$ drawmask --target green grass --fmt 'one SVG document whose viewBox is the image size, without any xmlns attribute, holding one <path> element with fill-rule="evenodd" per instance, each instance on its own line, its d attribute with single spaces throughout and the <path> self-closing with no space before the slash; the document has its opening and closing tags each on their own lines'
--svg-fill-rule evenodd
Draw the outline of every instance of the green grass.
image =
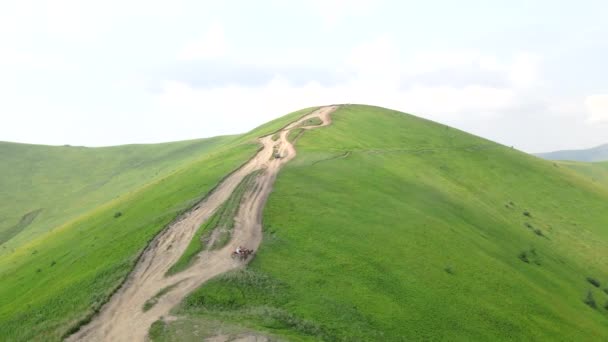
<svg viewBox="0 0 608 342">
<path fill-rule="evenodd" d="M 228 341 L 233 341 L 240 337 L 251 336 L 257 336 L 265 338 L 270 342 L 277 341 L 283 341 L 285 340 L 266 334 L 258 334 L 256 331 L 232 324 L 213 319 L 202 321 L 184 318 L 169 327 L 168 324 L 162 321 L 158 321 L 153 324 L 149 332 L 149 336 L 152 341 L 161 342 L 204 341 L 207 338 L 217 337 L 219 335 L 226 336 Z"/>
<path fill-rule="evenodd" d="M 243 135 L 167 144 L 122 146 L 103 148 L 55 147 L 2 143 L 0 149 L 0 222 L 3 233 L 19 225 L 18 232 L 0 247 L 0 341 L 58 341 L 70 330 L 87 321 L 120 285 L 134 265 L 142 250 L 160 230 L 206 195 L 222 178 L 252 157 L 258 148 L 255 137 L 272 133 L 314 109 L 305 109 L 273 121 Z M 36 217 L 27 214 L 43 208 Z M 123 214 L 115 218 L 117 211 Z"/>
<path fill-rule="evenodd" d="M 141 145 L 132 145 L 98 148 L 28 145 L 24 144 L 0 143 L 0 176 L 0 199 L 2 204 L 0 208 L 0 243 L 5 242 L 0 250 L 0 256 L 54 228 L 62 225 L 99 206 L 168 175 L 235 139 L 235 137 L 219 137 L 213 138 L 163 144 Z M 39 210 L 39 215 L 26 226 L 15 230 L 24 214 Z"/>
<path fill-rule="evenodd" d="M 186 269 L 192 264 L 196 257 L 202 250 L 207 249 L 211 250 L 220 248 L 226 245 L 230 238 L 234 225 L 234 219 L 238 212 L 242 198 L 248 189 L 250 189 L 260 171 L 255 171 L 244 177 L 227 200 L 218 209 L 209 219 L 198 228 L 193 238 L 180 258 L 167 272 L 168 276 L 182 271 Z M 217 238 L 213 241 L 208 241 L 211 235 L 217 231 Z"/>
<path fill-rule="evenodd" d="M 592 182 L 601 186 L 608 188 L 608 162 L 597 162 L 593 163 L 577 162 L 562 161 L 558 161 L 553 164 L 557 167 L 565 167 L 571 169 Z"/>
<path fill-rule="evenodd" d="M 3 280 L 0 290 L 0 335 L 2 340 L 29 340 L 35 337 L 41 340 L 56 340 L 83 317 L 96 311 L 133 267 L 139 253 L 158 231 L 173 220 L 176 216 L 194 204 L 226 174 L 245 161 L 256 149 L 255 145 L 243 145 L 222 153 L 204 158 L 196 163 L 133 193 L 110 202 L 76 220 L 21 246 L 13 253 L 0 259 L 0 276 Z M 116 211 L 120 211 L 124 214 L 118 218 L 113 218 Z"/>
<path fill-rule="evenodd" d="M 314 117 L 304 121 L 299 125 L 302 126 L 317 126 L 322 124 L 323 122 L 320 118 L 316 117 Z"/>
<path fill-rule="evenodd" d="M 156 294 L 151 298 L 146 301 L 142 309 L 144 312 L 147 311 L 153 307 L 157 303 L 160 298 L 169 292 L 176 287 L 179 283 L 177 283 L 166 287 L 162 289 Z"/>
<path fill-rule="evenodd" d="M 294 142 L 304 133 L 305 129 L 301 128 L 297 128 L 290 131 L 287 136 L 288 141 L 292 142 L 292 143 Z"/>
<path fill-rule="evenodd" d="M 608 291 L 608 215 L 608 187 L 604 187 L 605 164 L 553 164 L 439 124 L 382 108 L 348 105 L 334 113 L 332 126 L 304 132 L 297 140 L 298 155 L 280 173 L 264 213 L 264 241 L 247 269 L 224 274 L 200 287 L 175 310 L 180 320 L 154 323 L 150 335 L 155 340 L 190 340 L 226 330 L 233 334 L 256 332 L 291 340 L 608 340 Z M 244 135 L 179 143 L 94 149 L 0 144 L 0 193 L 0 237 L 5 241 L 0 251 L 0 341 L 58 341 L 71 329 L 86 322 L 121 284 L 148 242 L 175 217 L 205 196 L 223 177 L 255 153 L 254 137 L 275 133 L 290 122 L 313 111 L 314 107 L 287 115 Z M 200 229 L 192 243 L 195 249 L 207 231 Z"/>
<path fill-rule="evenodd" d="M 204 223 L 198 228 L 189 244 L 184 252 L 180 257 L 176 263 L 167 271 L 167 275 L 171 275 L 182 271 L 188 268 L 192 264 L 196 256 L 205 248 L 203 238 L 209 234 L 212 230 L 217 219 L 217 215 L 213 215 L 209 220 Z"/>
<path fill-rule="evenodd" d="M 588 276 L 608 283 L 608 218 L 607 214 L 608 190 L 566 168 L 429 121 L 385 109 L 365 106 L 345 106 L 334 113 L 332 126 L 306 132 L 297 142 L 298 156 L 281 171 L 264 213 L 264 240 L 248 270 L 227 274 L 212 280 L 190 295 L 174 313 L 187 318 L 163 325 L 155 337 L 159 340 L 210 319 L 296 340 L 448 340 L 452 341 L 543 340 L 608 340 L 608 311 L 604 307 L 608 294 L 587 282 Z M 585 303 L 589 292 L 598 304 L 594 310 Z"/>
<path fill-rule="evenodd" d="M 245 177 L 242 180 L 228 199 L 216 214 L 218 218 L 212 231 L 218 230 L 219 234 L 217 239 L 209 246 L 209 249 L 219 249 L 225 246 L 229 242 L 234 226 L 234 220 L 239 210 L 242 199 L 245 194 L 254 184 L 256 178 L 261 171 L 258 170 L 253 172 Z"/>
<path fill-rule="evenodd" d="M 10 240 L 15 236 L 22 232 L 25 229 L 32 223 L 43 209 L 38 209 L 27 213 L 21 217 L 18 223 L 13 226 L 0 231 L 0 245 L 1 245 Z"/>
<path fill-rule="evenodd" d="M 273 134 L 273 135 L 282 129 L 286 126 L 302 117 L 307 115 L 319 108 L 320 107 L 311 107 L 296 111 L 276 119 L 264 124 L 241 136 L 237 141 L 238 143 L 247 142 L 257 138 L 263 135 Z"/>
</svg>

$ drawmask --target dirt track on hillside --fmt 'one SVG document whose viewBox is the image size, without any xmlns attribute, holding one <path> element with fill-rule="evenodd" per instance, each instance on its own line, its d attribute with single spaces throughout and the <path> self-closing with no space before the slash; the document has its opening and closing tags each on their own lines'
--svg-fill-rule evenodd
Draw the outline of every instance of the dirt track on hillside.
<svg viewBox="0 0 608 342">
<path fill-rule="evenodd" d="M 180 217 L 156 237 L 146 249 L 135 268 L 123 285 L 90 323 L 68 338 L 68 341 L 144 341 L 152 323 L 164 316 L 168 315 L 170 310 L 204 282 L 222 273 L 244 266 L 246 263 L 232 259 L 230 254 L 239 245 L 256 251 L 262 240 L 262 212 L 277 175 L 282 166 L 295 157 L 296 151 L 287 138 L 290 131 L 304 121 L 317 116 L 324 122 L 318 126 L 308 126 L 302 128 L 313 129 L 331 124 L 330 115 L 338 106 L 328 106 L 319 109 L 290 124 L 282 130 L 278 141 L 273 141 L 270 135 L 258 139 L 263 147 L 249 162 L 223 180 L 209 196 L 191 210 Z M 242 199 L 235 221 L 235 225 L 230 242 L 221 250 L 201 252 L 191 267 L 174 275 L 165 277 L 166 272 L 180 257 L 192 239 L 198 227 L 208 219 L 228 198 L 244 177 L 256 170 L 264 170 L 256 178 L 255 183 Z M 152 308 L 144 312 L 142 308 L 147 300 L 153 297 L 161 290 L 172 285 L 176 286 L 159 299 Z M 282 158 L 278 159 L 273 158 L 273 149 L 276 145 Z"/>
</svg>

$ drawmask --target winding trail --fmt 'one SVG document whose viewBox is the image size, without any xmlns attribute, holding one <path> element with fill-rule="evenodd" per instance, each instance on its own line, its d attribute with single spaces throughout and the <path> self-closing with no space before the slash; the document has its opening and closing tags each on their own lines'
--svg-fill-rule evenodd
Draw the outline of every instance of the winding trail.
<svg viewBox="0 0 608 342">
<path fill-rule="evenodd" d="M 319 117 L 322 121 L 322 125 L 301 127 L 305 129 L 313 129 L 331 124 L 330 114 L 339 106 L 329 106 L 320 108 L 285 127 L 281 132 L 278 141 L 272 141 L 272 134 L 258 139 L 263 147 L 253 159 L 222 181 L 212 193 L 188 212 L 181 216 L 156 237 L 148 246 L 128 279 L 92 321 L 66 340 L 71 341 L 144 341 L 153 322 L 166 315 L 190 293 L 208 280 L 222 273 L 244 266 L 246 262 L 231 259 L 230 253 L 239 245 L 256 251 L 262 240 L 262 212 L 277 175 L 282 166 L 295 157 L 296 151 L 287 138 L 290 130 L 297 127 L 303 122 L 314 117 Z M 256 170 L 264 170 L 256 177 L 255 184 L 244 196 L 239 208 L 231 240 L 225 247 L 219 250 L 201 252 L 192 266 L 182 272 L 166 277 L 166 272 L 181 256 L 193 237 L 198 227 L 208 219 L 228 198 L 244 177 Z M 163 295 L 153 307 L 147 311 L 142 310 L 144 303 L 163 289 L 175 285 L 167 294 Z M 275 145 L 282 158 L 273 159 L 273 149 Z"/>
</svg>

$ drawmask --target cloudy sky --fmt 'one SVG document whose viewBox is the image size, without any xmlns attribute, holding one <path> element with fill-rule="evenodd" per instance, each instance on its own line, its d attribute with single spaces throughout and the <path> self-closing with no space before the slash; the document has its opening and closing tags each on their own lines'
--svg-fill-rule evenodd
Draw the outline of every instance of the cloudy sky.
<svg viewBox="0 0 608 342">
<path fill-rule="evenodd" d="M 273 118 L 304 107 L 335 103 L 363 103 L 388 107 L 432 119 L 529 152 L 588 147 L 608 142 L 608 1 L 470 1 L 416 1 L 320 0 L 298 1 L 261 0 L 251 1 L 136 1 L 23 0 L 0 2 L 0 141 L 96 146 L 180 140 L 246 131 Z"/>
</svg>

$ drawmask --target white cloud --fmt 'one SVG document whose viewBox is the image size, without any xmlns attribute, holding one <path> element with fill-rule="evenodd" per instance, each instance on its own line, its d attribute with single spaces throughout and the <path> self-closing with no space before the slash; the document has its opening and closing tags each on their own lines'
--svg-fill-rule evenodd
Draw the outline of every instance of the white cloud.
<svg viewBox="0 0 608 342">
<path fill-rule="evenodd" d="M 179 52 L 178 57 L 179 60 L 185 60 L 212 59 L 224 56 L 228 50 L 228 46 L 225 37 L 223 26 L 217 22 L 213 22 L 210 26 L 201 39 L 189 43 Z"/>
<path fill-rule="evenodd" d="M 206 133 L 200 125 L 196 130 L 182 136 L 192 138 L 198 136 L 242 132 L 273 118 L 304 107 L 336 103 L 358 103 L 378 105 L 453 124 L 465 122 L 488 122 L 529 115 L 529 110 L 546 111 L 551 100 L 542 96 L 541 57 L 529 52 L 522 52 L 502 56 L 471 49 L 426 51 L 420 50 L 405 54 L 400 48 L 404 47 L 393 36 L 384 34 L 354 47 L 341 57 L 332 56 L 333 63 L 320 63 L 334 79 L 326 84 L 313 80 L 303 84 L 299 81 L 295 83 L 280 73 L 268 82 L 252 86 L 236 83 L 208 88 L 199 88 L 183 82 L 167 81 L 161 87 L 162 91 L 154 96 L 155 117 L 179 117 L 179 121 L 188 121 L 215 128 Z M 221 53 L 232 61 L 239 61 L 239 55 L 227 50 L 222 27 L 216 24 L 210 28 L 202 40 L 182 51 L 182 59 L 203 58 L 216 58 Z M 282 57 L 268 66 L 279 65 L 296 68 L 300 65 L 310 66 L 311 50 L 290 50 L 286 48 L 259 53 Z M 564 114 L 574 108 L 575 101 L 562 101 L 558 106 Z M 249 60 L 240 60 L 240 66 L 263 65 L 262 58 L 251 63 L 253 54 L 247 54 Z M 281 59 L 294 63 L 279 63 Z M 282 58 L 291 55 L 295 58 Z M 171 140 L 170 136 L 162 140 Z"/>
<path fill-rule="evenodd" d="M 552 117 L 564 118 L 571 117 L 569 118 L 580 117 L 586 110 L 583 99 L 579 97 L 575 97 L 567 98 L 551 96 L 544 100 L 547 104 L 547 108 L 548 112 Z"/>
<path fill-rule="evenodd" d="M 381 75 L 400 78 L 405 78 L 441 72 L 462 70 L 468 72 L 474 71 L 483 72 L 490 72 L 500 75 L 512 88 L 530 88 L 542 85 L 541 74 L 541 56 L 525 51 L 512 54 L 509 58 L 500 58 L 493 54 L 484 53 L 478 50 L 468 49 L 440 50 L 418 50 L 405 54 L 398 48 L 403 45 L 388 35 L 382 35 L 373 40 L 364 42 L 352 49 L 346 59 L 346 67 L 362 76 L 374 75 L 375 79 Z M 446 79 L 446 84 L 452 80 Z"/>
<path fill-rule="evenodd" d="M 373 6 L 377 6 L 379 2 L 378 0 L 310 0 L 309 3 L 317 14 L 322 18 L 325 25 L 331 27 L 335 25 L 345 17 L 353 15 L 361 15 L 367 13 Z"/>
<path fill-rule="evenodd" d="M 393 40 L 387 36 L 382 36 L 372 41 L 366 42 L 354 48 L 346 58 L 345 63 L 347 70 L 356 74 L 356 78 L 363 82 L 373 82 L 381 84 L 385 87 L 390 86 L 396 86 L 400 79 L 403 67 L 399 57 L 398 50 Z"/>
<path fill-rule="evenodd" d="M 250 8 L 260 10 L 259 16 L 247 16 L 223 2 L 167 1 L 158 2 L 146 0 L 89 2 L 74 0 L 22 0 L 0 2 L 0 93 L 4 95 L 0 111 L 4 114 L 0 139 L 46 142 L 56 136 L 59 142 L 96 144 L 172 140 L 246 130 L 256 124 L 301 107 L 326 103 L 353 102 L 386 106 L 458 125 L 476 120 L 481 128 L 476 132 L 484 135 L 510 133 L 514 143 L 525 141 L 531 145 L 541 140 L 564 141 L 566 134 L 584 142 L 604 138 L 608 122 L 603 95 L 601 57 L 605 50 L 600 42 L 606 27 L 601 24 L 591 32 L 582 24 L 566 41 L 552 39 L 563 34 L 522 36 L 517 23 L 486 17 L 487 32 L 471 31 L 472 26 L 443 21 L 445 25 L 424 25 L 424 14 L 432 14 L 436 6 L 422 4 L 399 6 L 402 2 L 385 6 L 374 0 L 261 1 Z M 120 137 L 115 126 L 103 130 L 89 124 L 96 116 L 121 120 L 121 126 L 127 127 Z M 557 133 L 537 132 L 539 127 L 551 127 L 550 120 L 561 125 Z M 529 138 L 519 138 L 522 121 L 533 131 Z M 295 21 L 302 23 L 288 33 L 275 29 Z M 44 132 L 27 129 L 27 122 L 43 122 Z M 196 127 L 184 127 L 171 122 L 174 117 L 187 122 L 197 122 Z M 352 48 L 360 37 L 376 38 Z M 87 118 L 76 126 L 72 117 L 79 115 Z M 409 15 L 408 20 L 395 20 L 397 13 Z M 113 132 L 93 139 L 94 131 Z M 176 66 L 176 56 L 182 61 L 198 61 Z M 173 79 L 190 80 L 183 83 L 161 81 Z M 471 45 L 471 49 L 441 48 Z M 422 37 L 414 31 L 424 26 Z M 140 125 L 142 116 L 151 124 Z M 57 134 L 64 127 L 74 128 Z M 155 93 L 162 84 L 162 94 Z M 54 118 L 48 122 L 38 117 Z M 517 51 L 523 47 L 534 51 Z"/>
<path fill-rule="evenodd" d="M 522 52 L 514 54 L 508 61 L 501 60 L 495 55 L 487 54 L 474 50 L 449 50 L 447 51 L 429 51 L 414 53 L 404 64 L 404 74 L 409 75 L 422 75 L 427 73 L 438 72 L 447 70 L 462 69 L 495 72 L 501 74 L 513 87 L 520 88 L 530 88 L 541 84 L 541 78 L 540 69 L 541 59 L 538 55 L 528 52 Z"/>
<path fill-rule="evenodd" d="M 395 40 L 386 35 L 355 47 L 347 58 L 345 64 L 353 75 L 348 85 L 344 84 L 337 86 L 336 92 L 341 93 L 357 94 L 357 97 L 349 96 L 346 102 L 375 103 L 437 119 L 469 119 L 473 117 L 496 117 L 507 111 L 528 105 L 531 101 L 542 102 L 537 95 L 530 96 L 532 88 L 542 84 L 540 70 L 540 56 L 526 52 L 517 53 L 508 58 L 500 59 L 494 55 L 472 50 L 420 51 L 402 56 Z M 459 85 L 450 85 L 454 80 L 447 76 L 443 84 L 440 75 L 456 71 L 468 76 L 471 72 L 490 73 L 497 85 L 481 84 L 479 79 L 472 78 L 461 80 Z M 425 80 L 426 75 L 433 75 L 433 81 L 429 85 Z"/>
<path fill-rule="evenodd" d="M 436 118 L 445 118 L 456 115 L 466 116 L 468 118 L 479 116 L 498 116 L 501 112 L 517 106 L 516 94 L 514 90 L 506 88 L 487 87 L 475 85 L 470 85 L 463 87 L 449 87 L 445 86 L 435 87 L 422 87 L 416 86 L 405 91 L 402 93 L 400 108 L 405 109 L 414 113 L 418 113 Z"/>
<path fill-rule="evenodd" d="M 516 55 L 513 61 L 508 68 L 508 78 L 513 86 L 521 88 L 528 88 L 536 86 L 540 84 L 540 70 L 539 72 L 540 57 L 534 54 L 528 53 L 521 53 Z"/>
<path fill-rule="evenodd" d="M 584 103 L 589 115 L 588 121 L 592 123 L 601 122 L 608 122 L 608 94 L 601 94 L 597 95 L 586 96 Z"/>
<path fill-rule="evenodd" d="M 256 49 L 249 50 L 246 55 L 246 59 L 241 62 L 242 64 L 257 67 L 276 68 L 305 66 L 315 66 L 322 65 L 326 56 L 319 54 L 317 50 L 302 47 L 300 48 L 280 48 L 263 46 Z M 238 56 L 231 56 L 234 60 Z"/>
<path fill-rule="evenodd" d="M 164 82 L 161 93 L 156 99 L 159 110 L 168 113 L 189 113 L 194 116 L 204 113 L 214 113 L 226 118 L 216 121 L 217 126 L 226 127 L 225 133 L 250 128 L 268 119 L 302 107 L 334 103 L 358 103 L 375 104 L 392 108 L 438 120 L 450 120 L 481 118 L 495 118 L 529 104 L 529 88 L 539 83 L 540 77 L 539 68 L 540 58 L 530 53 L 519 53 L 506 60 L 474 50 L 422 51 L 403 57 L 400 53 L 399 46 L 391 36 L 383 35 L 352 48 L 337 71 L 348 76 L 341 82 L 325 85 L 313 81 L 297 86 L 280 76 L 261 86 L 251 87 L 236 84 L 228 86 L 209 88 L 194 88 L 187 84 L 174 81 Z M 491 72 L 504 80 L 503 85 L 478 84 L 475 80 L 455 86 L 450 84 L 450 78 L 443 84 L 425 84 L 419 76 L 452 70 L 475 70 Z M 202 41 L 192 45 L 181 54 L 186 59 L 220 56 L 218 52 L 226 52 L 221 26 L 216 25 L 210 28 Z"/>
<path fill-rule="evenodd" d="M 8 48 L 0 48 L 0 68 L 6 68 L 6 70 L 23 69 L 52 70 L 51 69 L 57 70 L 60 69 L 64 70 L 67 68 L 72 68 L 76 66 L 70 65 L 57 56 L 39 53 L 37 54 L 26 51 L 22 51 Z"/>
<path fill-rule="evenodd" d="M 449 51 L 419 51 L 410 56 L 406 61 L 404 65 L 404 73 L 408 75 L 416 75 L 440 71 L 450 69 L 466 67 L 470 67 L 478 65 L 485 68 L 491 67 L 497 69 L 502 68 L 493 56 L 484 56 L 477 51 L 467 50 L 451 50 Z"/>
<path fill-rule="evenodd" d="M 436 119 L 441 119 L 454 114 L 466 113 L 470 116 L 481 116 L 493 115 L 514 105 L 514 95 L 510 90 L 473 86 L 461 88 L 441 87 L 416 87 L 409 89 L 378 89 L 376 85 L 359 82 L 350 82 L 327 87 L 313 81 L 301 86 L 296 86 L 278 77 L 261 87 L 228 86 L 206 89 L 196 89 L 182 83 L 172 81 L 164 84 L 163 91 L 156 98 L 158 110 L 165 113 L 175 113 L 194 118 L 213 114 L 213 123 L 222 129 L 222 133 L 232 133 L 246 130 L 274 117 L 305 107 L 336 103 L 353 103 L 376 104 Z M 200 119 L 201 123 L 210 124 L 207 120 Z"/>
<path fill-rule="evenodd" d="M 20 67 L 43 68 L 48 66 L 48 62 L 42 59 L 38 58 L 33 54 L 13 49 L 0 49 L 0 66 L 9 67 Z"/>
</svg>

